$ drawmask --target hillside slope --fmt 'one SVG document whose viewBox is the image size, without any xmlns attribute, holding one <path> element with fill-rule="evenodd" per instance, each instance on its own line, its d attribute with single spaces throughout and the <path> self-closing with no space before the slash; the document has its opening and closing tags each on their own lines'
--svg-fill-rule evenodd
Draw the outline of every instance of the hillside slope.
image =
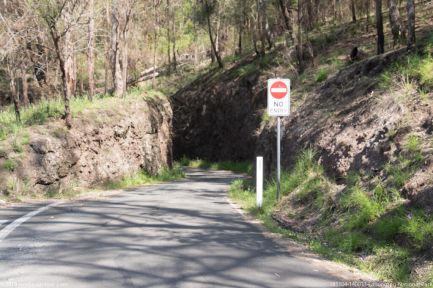
<svg viewBox="0 0 433 288">
<path fill-rule="evenodd" d="M 180 142 L 176 156 L 202 157 L 212 160 L 254 160 L 255 155 L 264 155 L 266 174 L 272 179 L 276 158 L 276 121 L 265 114 L 266 80 L 275 76 L 292 79 L 292 116 L 283 119 L 282 159 L 284 168 L 282 200 L 277 203 L 273 200 L 275 189 L 271 180 L 268 185 L 266 200 L 271 206 L 260 212 L 250 206 L 252 213 L 268 213 L 280 225 L 303 235 L 321 247 L 318 251 L 330 257 L 374 272 L 383 279 L 398 281 L 428 281 L 432 268 L 433 219 L 431 213 L 433 206 L 433 134 L 433 55 L 433 38 L 429 27 L 420 30 L 420 45 L 417 52 L 408 52 L 405 48 L 393 50 L 380 56 L 372 56 L 354 63 L 347 60 L 351 45 L 365 41 L 365 35 L 355 39 L 349 37 L 358 29 L 351 27 L 340 30 L 338 49 L 331 38 L 328 43 L 313 46 L 317 55 L 321 55 L 299 76 L 290 64 L 292 50 L 284 48 L 278 49 L 261 58 L 248 59 L 236 63 L 226 71 L 213 72 L 197 80 L 174 96 L 175 145 Z M 247 204 L 251 204 L 254 190 L 249 183 L 244 183 L 245 192 L 239 192 L 239 198 L 248 197 Z"/>
</svg>

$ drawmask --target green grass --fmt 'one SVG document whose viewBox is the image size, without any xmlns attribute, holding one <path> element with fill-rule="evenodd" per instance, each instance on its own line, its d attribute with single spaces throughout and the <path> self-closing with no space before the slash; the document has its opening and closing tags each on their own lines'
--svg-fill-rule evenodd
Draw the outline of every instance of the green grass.
<svg viewBox="0 0 433 288">
<path fill-rule="evenodd" d="M 262 122 L 266 123 L 270 122 L 271 118 L 268 113 L 267 110 L 264 110 L 262 116 Z"/>
<path fill-rule="evenodd" d="M 418 168 L 422 161 L 421 140 L 413 135 L 408 135 L 405 146 L 399 158 L 385 168 L 387 178 L 381 179 L 352 172 L 345 179 L 346 188 L 334 196 L 335 183 L 325 175 L 323 168 L 317 161 L 313 150 L 307 150 L 300 154 L 293 169 L 283 173 L 281 186 L 283 197 L 281 201 L 276 201 L 276 183 L 272 179 L 265 184 L 263 208 L 256 208 L 254 187 L 249 180 L 237 180 L 231 185 L 229 196 L 249 213 L 259 219 L 268 230 L 305 243 L 315 252 L 335 261 L 353 265 L 375 274 L 382 279 L 402 282 L 411 281 L 411 268 L 416 257 L 420 257 L 433 241 L 433 216 L 422 211 L 404 205 L 399 191 Z M 297 233 L 279 227 L 272 219 L 273 213 L 284 214 L 296 223 L 300 223 L 312 215 L 319 219 L 311 226 L 312 233 Z M 366 177 L 370 177 L 368 185 L 363 184 Z"/>
<path fill-rule="evenodd" d="M 397 84 L 406 90 L 410 90 L 416 88 L 421 91 L 430 90 L 433 88 L 433 57 L 430 51 L 433 44 L 433 36 L 428 36 L 420 42 L 424 42 L 426 53 L 422 54 L 417 53 L 413 53 L 401 59 L 392 65 L 382 74 L 378 85 L 383 89 L 387 89 Z"/>
<path fill-rule="evenodd" d="M 158 183 L 172 181 L 181 179 L 185 177 L 185 175 L 180 165 L 176 163 L 172 169 L 164 169 L 157 175 L 153 176 L 143 170 L 133 175 L 125 177 L 119 181 L 106 183 L 103 186 L 103 188 L 108 189 L 122 189 L 132 187 L 136 187 L 141 185 Z"/>
<path fill-rule="evenodd" d="M 182 157 L 179 162 L 182 166 L 186 166 L 194 168 L 198 168 L 216 170 L 223 170 L 230 171 L 238 173 L 244 173 L 250 175 L 253 171 L 253 166 L 251 162 L 242 162 L 230 161 L 212 162 L 201 159 L 189 159 L 186 157 Z"/>
<path fill-rule="evenodd" d="M 12 160 L 10 159 L 6 159 L 3 164 L 3 168 L 7 171 L 12 172 L 14 171 L 16 167 L 16 163 Z"/>
<path fill-rule="evenodd" d="M 369 271 L 373 271 L 379 278 L 384 279 L 390 279 L 396 282 L 405 283 L 410 282 L 409 275 L 411 268 L 412 263 L 411 258 L 410 252 L 408 249 L 400 247 L 393 245 L 389 245 L 385 246 L 378 246 L 373 249 L 372 254 L 376 256 L 368 258 L 366 261 L 360 262 L 359 266 L 365 270 Z"/>
<path fill-rule="evenodd" d="M 320 68 L 318 72 L 317 73 L 316 78 L 316 82 L 322 82 L 326 80 L 327 80 L 328 76 L 328 71 L 325 69 L 324 68 Z"/>
<path fill-rule="evenodd" d="M 281 56 L 272 52 L 261 57 L 257 57 L 249 63 L 244 65 L 235 66 L 234 68 L 229 70 L 229 72 L 228 76 L 233 78 L 245 76 L 250 74 L 256 71 L 259 71 L 266 70 L 272 67 L 278 65 L 276 64 L 283 60 L 280 59 Z"/>
<path fill-rule="evenodd" d="M 11 135 L 19 133 L 23 127 L 26 127 L 36 125 L 42 125 L 48 122 L 49 120 L 60 119 L 64 113 L 64 104 L 62 99 L 58 98 L 59 99 L 44 100 L 36 104 L 30 105 L 21 109 L 21 123 L 17 123 L 13 106 L 6 107 L 6 110 L 0 112 L 0 141 L 5 139 Z M 104 109 L 121 105 L 125 99 L 144 96 L 151 97 L 161 96 L 161 93 L 151 90 L 146 90 L 139 88 L 135 88 L 128 91 L 128 95 L 124 98 L 117 98 L 106 95 L 97 96 L 92 102 L 86 97 L 73 97 L 70 102 L 71 110 L 73 116 L 85 110 L 92 109 Z"/>
<path fill-rule="evenodd" d="M 349 193 L 345 194 L 342 198 L 340 204 L 342 209 L 346 209 L 350 212 L 347 215 L 347 219 L 345 219 L 345 229 L 351 230 L 364 227 L 372 221 L 377 219 L 383 212 L 384 207 L 381 204 L 370 197 L 360 187 L 356 186 L 349 189 Z"/>
</svg>

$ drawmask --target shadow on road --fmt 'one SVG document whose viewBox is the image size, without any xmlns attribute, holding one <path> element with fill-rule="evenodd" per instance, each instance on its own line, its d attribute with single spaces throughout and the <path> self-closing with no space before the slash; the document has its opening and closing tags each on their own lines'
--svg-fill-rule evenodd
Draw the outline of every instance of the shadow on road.
<svg viewBox="0 0 433 288">
<path fill-rule="evenodd" d="M 26 223 L 9 236 L 2 245 L 0 255 L 1 268 L 0 287 L 5 283 L 22 283 L 24 288 L 33 283 L 45 283 L 48 288 L 55 284 L 65 285 L 60 287 L 328 287 L 335 278 L 313 269 L 310 265 L 290 256 L 285 250 L 263 236 L 257 228 L 243 220 L 226 201 L 224 191 L 236 176 L 228 172 L 189 171 L 187 180 L 137 189 L 114 197 L 95 201 L 81 202 L 55 207 Z"/>
</svg>

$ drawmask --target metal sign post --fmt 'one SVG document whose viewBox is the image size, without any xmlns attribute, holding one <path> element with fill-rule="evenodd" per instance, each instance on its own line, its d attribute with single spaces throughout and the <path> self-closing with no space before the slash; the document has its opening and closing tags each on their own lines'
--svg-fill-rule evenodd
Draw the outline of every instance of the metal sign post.
<svg viewBox="0 0 433 288">
<path fill-rule="evenodd" d="M 281 117 L 289 116 L 290 112 L 290 79 L 268 79 L 268 115 L 271 116 L 277 117 L 277 162 L 276 193 L 277 201 L 280 197 L 281 193 L 281 126 Z"/>
<path fill-rule="evenodd" d="M 277 192 L 277 200 L 280 199 L 280 192 L 281 174 L 281 164 L 280 166 L 281 160 L 281 118 L 279 117 L 277 117 L 277 161 Z"/>
</svg>

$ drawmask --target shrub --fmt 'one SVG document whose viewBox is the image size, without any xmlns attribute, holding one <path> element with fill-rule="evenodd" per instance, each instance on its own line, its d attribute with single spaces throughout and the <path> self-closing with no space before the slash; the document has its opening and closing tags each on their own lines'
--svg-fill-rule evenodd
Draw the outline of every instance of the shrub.
<svg viewBox="0 0 433 288">
<path fill-rule="evenodd" d="M 10 172 L 13 172 L 16 168 L 16 164 L 13 160 L 9 159 L 7 159 L 4 161 L 3 168 L 6 170 Z"/>
</svg>

